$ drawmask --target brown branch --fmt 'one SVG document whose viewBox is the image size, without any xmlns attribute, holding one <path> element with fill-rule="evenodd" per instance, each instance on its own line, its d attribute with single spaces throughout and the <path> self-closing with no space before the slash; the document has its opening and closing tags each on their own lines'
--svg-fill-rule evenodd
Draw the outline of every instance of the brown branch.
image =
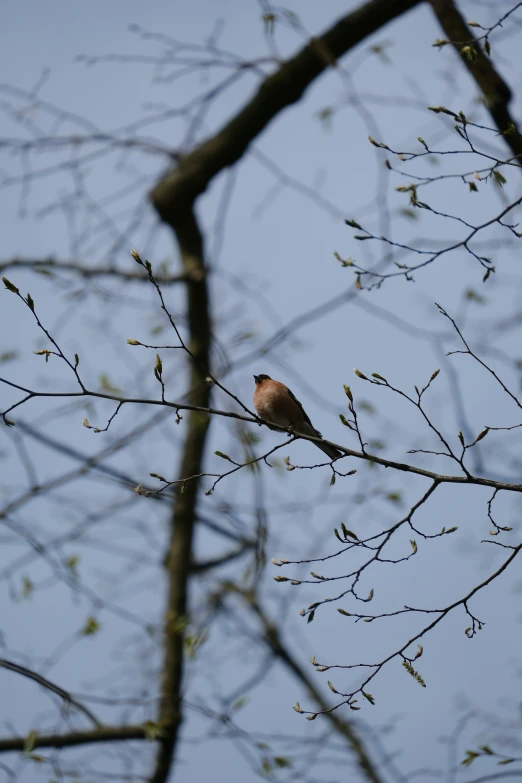
<svg viewBox="0 0 522 783">
<path fill-rule="evenodd" d="M 58 748 L 94 743 L 135 740 L 142 740 L 147 737 L 146 727 L 142 725 L 131 725 L 127 726 L 104 726 L 91 731 L 72 732 L 65 734 L 36 734 L 31 739 L 31 748 L 53 747 Z M 0 738 L 0 753 L 12 751 L 24 751 L 27 745 L 27 737 Z"/>
<path fill-rule="evenodd" d="M 312 39 L 297 55 L 283 63 L 279 69 L 264 80 L 253 98 L 222 129 L 183 158 L 177 167 L 172 170 L 156 185 L 151 194 L 151 200 L 162 218 L 170 225 L 176 218 L 176 213 L 188 207 L 207 187 L 215 175 L 241 158 L 250 144 L 282 110 L 300 100 L 307 88 L 329 65 L 335 66 L 335 61 L 370 35 L 398 16 L 419 4 L 420 0 L 371 0 L 340 19 L 320 37 Z"/>
<path fill-rule="evenodd" d="M 496 70 L 490 58 L 485 54 L 480 46 L 475 40 L 468 25 L 455 4 L 452 0 L 429 0 L 432 8 L 445 34 L 459 54 L 461 59 L 484 96 L 488 110 L 499 131 L 503 133 L 511 126 L 517 127 L 515 122 L 509 110 L 512 94 L 511 89 Z M 522 161 L 522 138 L 518 132 L 503 135 L 505 142 L 517 157 Z M 474 53 L 473 58 L 469 58 L 461 51 L 465 45 L 473 45 Z"/>
<path fill-rule="evenodd" d="M 205 408 L 209 406 L 210 390 L 201 367 L 209 367 L 211 322 L 202 237 L 193 209 L 197 197 L 203 193 L 214 176 L 240 159 L 252 141 L 283 108 L 299 100 L 310 83 L 340 56 L 395 17 L 418 4 L 419 0 L 371 0 L 367 4 L 341 19 L 321 39 L 312 41 L 262 83 L 257 93 L 246 105 L 222 130 L 179 161 L 178 165 L 164 176 L 150 194 L 151 201 L 160 216 L 174 231 L 180 250 L 184 272 L 191 278 L 187 286 L 189 328 L 191 352 L 195 357 L 191 370 L 192 405 Z M 187 589 L 192 557 L 192 542 L 200 477 L 187 485 L 184 492 L 177 495 L 174 502 L 169 550 L 166 562 L 168 578 L 167 621 L 159 722 L 165 730 L 161 740 L 151 783 L 165 783 L 169 775 L 175 751 L 181 719 L 181 693 L 183 669 L 183 636 L 181 630 L 172 631 L 172 625 L 183 621 L 187 611 Z M 190 415 L 180 472 L 181 477 L 200 473 L 210 416 L 194 411 Z"/>
<path fill-rule="evenodd" d="M 61 261 L 50 257 L 45 259 L 32 259 L 14 258 L 0 262 L 0 273 L 15 268 L 24 268 L 45 274 L 51 274 L 55 272 L 71 272 L 87 279 L 105 277 L 111 277 L 127 281 L 148 282 L 148 275 L 136 271 L 117 269 L 108 265 L 100 266 L 87 266 L 75 261 Z M 156 274 L 155 278 L 160 285 L 169 285 L 186 281 L 188 276 L 184 272 L 180 274 Z"/>
<path fill-rule="evenodd" d="M 438 473 L 409 464 L 383 458 L 376 455 L 351 449 L 341 444 L 322 438 L 299 433 L 299 439 L 330 445 L 345 455 L 397 470 L 414 474 L 442 483 L 462 484 L 484 486 L 509 491 L 522 492 L 522 484 L 499 481 L 471 475 L 457 476 Z M 217 415 L 257 424 L 261 423 L 273 430 L 288 432 L 288 428 L 234 412 L 215 409 L 204 405 L 194 405 L 187 403 L 176 403 L 160 400 L 141 398 L 128 398 L 92 391 L 61 393 L 35 392 L 0 378 L 0 381 L 27 392 L 26 398 L 0 414 L 1 416 L 29 399 L 36 397 L 92 397 L 136 404 L 164 406 L 182 410 L 190 410 L 201 421 L 207 421 L 207 415 Z M 180 472 L 180 478 L 171 484 L 181 483 L 191 476 L 191 484 L 198 483 L 204 475 L 214 475 L 202 473 L 199 466 L 191 472 Z M 202 399 L 199 388 L 195 389 L 191 398 L 195 401 Z M 189 417 L 189 432 L 193 420 Z M 208 383 L 201 384 L 208 391 Z M 12 506 L 8 505 L 8 511 L 12 510 Z M 204 400 L 208 401 L 208 393 Z"/>
<path fill-rule="evenodd" d="M 244 598 L 262 624 L 263 634 L 262 638 L 265 644 L 271 649 L 273 653 L 292 673 L 305 688 L 338 733 L 346 739 L 357 759 L 360 768 L 367 780 L 373 783 L 381 783 L 381 779 L 363 743 L 353 725 L 332 712 L 328 712 L 329 706 L 318 687 L 316 687 L 312 680 L 298 664 L 289 650 L 285 645 L 278 630 L 277 625 L 270 620 L 257 600 L 251 593 L 246 594 L 237 589 L 237 594 Z"/>
<path fill-rule="evenodd" d="M 101 728 L 101 724 L 89 709 L 72 697 L 70 693 L 41 675 L 21 665 L 15 663 L 6 659 L 0 658 L 0 667 L 11 671 L 34 681 L 43 687 L 59 696 L 64 702 L 64 703 L 73 707 L 82 713 L 99 728 Z"/>
<path fill-rule="evenodd" d="M 165 783 L 168 779 L 175 752 L 182 715 L 182 695 L 184 647 L 183 628 L 188 613 L 188 584 L 193 559 L 192 546 L 198 496 L 201 477 L 186 484 L 184 491 L 175 494 L 172 511 L 170 541 L 165 562 L 168 582 L 165 618 L 165 644 L 158 723 L 162 726 L 163 732 L 159 740 L 155 769 L 151 777 L 151 783 Z M 190 206 L 173 214 L 169 224 L 175 232 L 179 247 L 183 270 L 190 279 L 187 286 L 188 306 L 188 319 L 191 353 L 195 360 L 191 364 L 190 403 L 197 408 L 208 408 L 210 399 L 210 386 L 205 381 L 205 374 L 201 367 L 209 367 L 211 331 L 210 311 L 207 279 L 204 273 L 203 239 L 193 211 Z M 179 473 L 180 477 L 200 474 L 210 418 L 209 414 L 195 410 L 190 413 Z"/>
<path fill-rule="evenodd" d="M 342 18 L 320 38 L 311 40 L 297 55 L 286 62 L 273 74 L 265 79 L 255 96 L 216 134 L 180 160 L 178 165 L 163 177 L 149 196 L 159 215 L 175 232 L 181 252 L 184 273 L 192 278 L 187 287 L 191 352 L 195 352 L 197 360 L 192 367 L 192 405 L 208 409 L 210 391 L 202 376 L 201 365 L 209 366 L 210 317 L 201 234 L 193 212 L 194 203 L 220 171 L 238 161 L 251 143 L 283 109 L 298 101 L 312 82 L 328 67 L 334 67 L 338 58 L 394 18 L 417 5 L 420 0 L 371 0 L 363 6 Z M 181 629 L 173 630 L 173 625 L 183 623 L 187 609 L 187 587 L 190 568 L 192 540 L 200 477 L 186 485 L 184 492 L 177 495 L 174 503 L 171 539 L 167 561 L 169 587 L 167 607 L 167 631 L 159 723 L 165 727 L 151 783 L 164 783 L 168 778 L 175 750 L 181 718 L 181 686 L 183 670 L 183 641 Z M 194 475 L 200 472 L 209 418 L 200 412 L 192 411 L 180 471 L 181 477 Z M 504 131 L 508 123 L 502 124 L 502 111 L 506 114 L 509 94 L 501 89 L 489 92 L 484 75 L 491 77 L 492 69 L 481 71 L 481 85 L 488 94 L 496 120 Z M 428 476 L 428 472 L 410 466 L 369 458 L 374 462 Z M 487 480 L 465 476 L 461 481 L 488 484 Z M 352 739 L 352 746 L 364 765 L 357 743 Z M 293 671 L 300 677 L 304 676 L 298 667 Z M 358 458 L 368 459 L 367 455 L 359 453 Z M 439 480 L 438 476 L 430 474 L 430 478 Z"/>
<path fill-rule="evenodd" d="M 468 605 L 471 598 L 501 575 L 522 550 L 522 544 L 508 548 L 513 551 L 496 571 L 491 574 L 481 583 L 473 588 L 464 596 L 442 609 L 415 609 L 408 607 L 391 614 L 399 615 L 406 611 L 438 615 L 434 620 L 401 645 L 401 647 L 390 654 L 378 663 L 334 664 L 323 664 L 315 660 L 313 665 L 318 667 L 317 671 L 323 672 L 332 669 L 350 670 L 359 668 L 372 670 L 358 689 L 348 694 L 335 691 L 345 699 L 333 707 L 329 707 L 327 713 L 336 710 L 345 704 L 349 705 L 355 695 L 364 693 L 367 685 L 380 673 L 384 666 L 394 659 L 400 658 L 411 664 L 421 653 L 412 658 L 406 656 L 407 649 L 420 640 L 435 627 L 450 613 L 457 607 L 462 606 L 466 614 L 471 618 L 472 624 L 465 632 L 468 638 L 473 638 L 478 630 L 485 624 L 477 619 L 469 610 Z M 301 710 L 301 714 L 318 714 Z"/>
<path fill-rule="evenodd" d="M 295 56 L 264 80 L 255 96 L 215 135 L 180 160 L 179 164 L 158 183 L 151 194 L 152 203 L 161 217 L 174 231 L 179 245 L 183 271 L 179 278 L 187 281 L 188 317 L 191 353 L 196 360 L 191 363 L 191 397 L 188 405 L 171 407 L 191 407 L 179 473 L 180 477 L 195 476 L 174 498 L 171 522 L 171 534 L 166 561 L 167 595 L 165 618 L 165 644 L 158 724 L 162 729 L 152 783 L 166 783 L 170 773 L 182 718 L 183 649 L 183 628 L 188 612 L 188 585 L 193 559 L 193 537 L 201 476 L 201 469 L 210 417 L 210 386 L 206 384 L 202 366 L 210 366 L 211 319 L 202 238 L 193 209 L 197 197 L 204 192 L 215 175 L 241 158 L 250 144 L 284 108 L 300 100 L 308 86 L 329 66 L 335 67 L 336 60 L 366 37 L 400 14 L 416 6 L 421 0 L 371 0 L 363 6 L 342 18 L 319 39 L 313 39 Z M 89 742 L 144 738 L 144 726 L 125 727 L 107 727 L 91 732 L 77 732 L 66 735 L 43 735 L 36 739 L 35 745 L 61 747 Z M 319 692 L 286 650 L 275 627 L 266 620 L 266 638 L 273 651 L 305 686 L 319 705 L 327 706 Z M 445 477 L 411 466 L 380 459 L 364 453 L 341 449 L 347 454 L 401 470 L 406 470 L 441 481 L 473 483 L 522 491 L 522 485 L 510 485 L 469 477 Z M 361 744 L 348 723 L 331 714 L 330 720 L 349 741 L 368 779 L 378 783 L 379 778 Z M 24 749 L 25 739 L 0 740 L 0 749 Z M 498 106 L 506 108 L 511 94 L 499 90 Z M 89 272 L 57 264 L 57 268 L 90 276 Z M 111 395 L 93 394 L 83 389 L 83 394 L 130 402 Z M 254 420 L 237 414 L 219 413 L 250 421 Z M 45 395 L 28 392 L 29 396 L 80 396 L 76 395 Z M 31 266 L 20 260 L 18 266 Z M 137 276 L 127 279 L 143 279 L 142 275 Z M 154 404 L 169 404 L 155 400 Z"/>
<path fill-rule="evenodd" d="M 205 560 L 194 561 L 191 565 L 191 572 L 194 574 L 201 574 L 228 564 L 244 555 L 245 553 L 255 551 L 257 545 L 256 541 L 245 540 L 241 542 L 239 546 L 232 549 L 224 554 Z"/>
</svg>

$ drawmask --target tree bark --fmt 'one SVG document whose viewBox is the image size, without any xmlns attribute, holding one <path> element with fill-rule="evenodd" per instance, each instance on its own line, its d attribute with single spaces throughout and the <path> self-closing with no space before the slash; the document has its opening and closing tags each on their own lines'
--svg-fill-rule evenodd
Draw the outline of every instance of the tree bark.
<svg viewBox="0 0 522 783">
<path fill-rule="evenodd" d="M 182 716 L 182 699 L 184 648 L 184 626 L 188 618 L 188 584 L 193 558 L 193 538 L 200 479 L 193 479 L 184 485 L 184 491 L 178 490 L 173 504 L 171 520 L 171 537 L 165 562 L 167 575 L 167 602 L 165 616 L 164 659 L 162 670 L 161 698 L 157 722 L 163 731 L 158 743 L 156 765 L 150 783 L 164 783 L 168 778 L 175 753 Z M 169 222 L 177 238 L 183 270 L 189 277 L 187 284 L 187 309 L 191 352 L 195 360 L 190 363 L 190 402 L 196 406 L 209 407 L 211 389 L 205 380 L 205 368 L 209 366 L 211 330 L 209 295 L 204 262 L 203 239 L 192 207 L 171 214 Z M 201 473 L 210 415 L 199 411 L 191 411 L 186 422 L 186 433 L 179 473 L 180 479 Z"/>
</svg>

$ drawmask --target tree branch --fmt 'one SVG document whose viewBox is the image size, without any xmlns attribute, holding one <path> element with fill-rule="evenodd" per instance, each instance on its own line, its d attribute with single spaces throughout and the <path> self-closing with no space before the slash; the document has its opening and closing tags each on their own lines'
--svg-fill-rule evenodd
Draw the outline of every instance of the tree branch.
<svg viewBox="0 0 522 783">
<path fill-rule="evenodd" d="M 462 484 L 484 486 L 506 491 L 522 492 L 522 484 L 500 481 L 472 475 L 457 476 L 438 473 L 409 464 L 383 458 L 367 452 L 357 451 L 323 438 L 300 433 L 297 437 L 304 440 L 330 445 L 345 455 L 404 472 L 415 474 L 442 483 Z M 207 420 L 207 416 L 217 415 L 257 424 L 262 423 L 274 430 L 288 433 L 288 429 L 274 423 L 265 422 L 236 412 L 219 410 L 203 405 L 195 405 L 187 403 L 178 403 L 152 399 L 128 398 L 108 394 L 88 391 L 82 392 L 59 393 L 35 392 L 0 378 L 0 381 L 27 392 L 28 396 L 23 400 L 0 414 L 2 417 L 10 410 L 29 399 L 35 397 L 90 397 L 114 400 L 120 402 L 169 407 L 179 410 L 190 410 L 193 416 L 199 416 L 200 421 Z M 200 479 L 206 475 L 215 475 L 202 473 L 199 465 L 192 472 L 182 473 L 173 484 L 181 483 L 190 478 L 190 483 L 199 485 Z M 190 398 L 196 401 L 201 400 L 200 389 L 196 389 Z M 208 383 L 202 383 L 199 376 L 200 386 L 204 386 L 207 391 L 204 401 L 208 402 Z M 191 419 L 189 418 L 189 438 L 190 434 Z"/>
<path fill-rule="evenodd" d="M 87 279 L 105 277 L 111 277 L 127 281 L 148 282 L 148 277 L 145 273 L 114 268 L 107 265 L 101 266 L 87 266 L 75 261 L 61 261 L 50 257 L 45 259 L 32 259 L 14 258 L 0 262 L 0 272 L 15 268 L 24 268 L 42 273 L 65 272 L 71 272 Z M 154 277 L 160 285 L 169 285 L 187 281 L 187 274 L 185 273 L 171 275 L 158 273 Z"/>
<path fill-rule="evenodd" d="M 282 64 L 280 68 L 262 82 L 256 94 L 221 130 L 181 159 L 179 165 L 168 173 L 156 186 L 151 193 L 151 199 L 158 212 L 167 223 L 171 224 L 177 212 L 193 203 L 220 171 L 238 161 L 251 143 L 282 110 L 300 100 L 306 89 L 329 66 L 335 67 L 337 59 L 392 20 L 419 4 L 421 0 L 371 0 L 340 19 L 319 38 L 314 38 L 296 55 Z"/>
<path fill-rule="evenodd" d="M 238 594 L 244 598 L 261 623 L 263 631 L 263 640 L 277 658 L 286 666 L 305 688 L 338 733 L 346 739 L 357 759 L 360 768 L 366 779 L 372 783 L 381 783 L 381 778 L 374 766 L 370 756 L 352 724 L 334 713 L 328 711 L 329 706 L 318 687 L 316 687 L 312 680 L 298 664 L 284 643 L 278 630 L 277 625 L 270 620 L 255 597 L 237 590 Z"/>
<path fill-rule="evenodd" d="M 504 141 L 518 158 L 522 161 L 522 138 L 518 132 L 506 134 L 504 133 L 510 126 L 517 127 L 508 107 L 512 97 L 511 89 L 495 69 L 493 63 L 475 40 L 469 26 L 452 0 L 430 0 L 433 11 L 446 35 L 458 53 L 461 59 L 484 96 L 488 110 L 499 131 L 504 135 Z M 462 51 L 463 47 L 469 44 L 473 45 L 474 52 L 473 57 L 468 58 Z"/>
<path fill-rule="evenodd" d="M 101 724 L 89 709 L 82 704 L 76 701 L 69 693 L 59 686 L 37 673 L 21 665 L 15 663 L 6 659 L 0 658 L 0 667 L 9 670 L 34 681 L 43 687 L 59 696 L 63 699 L 64 703 L 73 707 L 84 714 L 96 727 L 101 728 Z"/>
<path fill-rule="evenodd" d="M 204 271 L 203 239 L 193 210 L 191 206 L 172 214 L 169 223 L 177 238 L 184 272 L 191 278 L 187 284 L 188 306 L 188 322 L 192 355 L 190 385 L 190 403 L 199 409 L 190 412 L 179 473 L 180 477 L 197 476 L 174 496 L 171 521 L 171 537 L 165 562 L 168 582 L 165 618 L 165 645 L 158 722 L 163 730 L 159 741 L 155 768 L 150 783 L 166 783 L 174 757 L 182 714 L 182 694 L 184 651 L 184 631 L 188 610 L 188 585 L 193 557 L 192 546 L 200 481 L 200 476 L 210 416 L 200 410 L 208 408 L 210 399 L 210 385 L 206 383 L 203 368 L 210 365 L 211 320 L 207 281 Z"/>
<path fill-rule="evenodd" d="M 146 727 L 142 725 L 131 725 L 127 726 L 104 726 L 91 731 L 75 732 L 64 734 L 35 734 L 32 738 L 31 744 L 33 748 L 52 747 L 59 748 L 94 743 L 111 742 L 125 740 L 142 740 L 147 736 Z M 10 738 L 0 739 L 0 753 L 12 751 L 24 751 L 27 745 L 27 737 L 14 737 Z"/>
</svg>

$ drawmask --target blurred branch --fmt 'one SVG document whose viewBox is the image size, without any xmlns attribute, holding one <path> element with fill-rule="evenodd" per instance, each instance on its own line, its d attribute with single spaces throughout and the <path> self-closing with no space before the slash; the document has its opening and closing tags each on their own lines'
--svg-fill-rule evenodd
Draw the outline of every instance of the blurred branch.
<svg viewBox="0 0 522 783">
<path fill-rule="evenodd" d="M 81 712 L 93 723 L 99 728 L 101 728 L 101 724 L 89 709 L 82 704 L 76 701 L 68 692 L 37 673 L 21 665 L 15 663 L 6 659 L 0 658 L 0 667 L 19 674 L 36 682 L 43 687 L 59 696 L 63 699 L 64 703 L 73 707 Z"/>
<path fill-rule="evenodd" d="M 504 135 L 504 139 L 506 143 L 518 158 L 522 158 L 522 137 L 518 136 L 518 131 L 513 134 L 504 133 L 511 125 L 516 130 L 516 124 L 508 108 L 512 98 L 512 93 L 510 88 L 495 68 L 491 60 L 474 39 L 469 26 L 452 0 L 430 0 L 433 11 L 450 42 L 459 54 L 461 59 L 484 96 L 486 105 L 500 133 Z M 467 56 L 466 51 L 471 47 L 471 56 Z"/>
<path fill-rule="evenodd" d="M 194 564 L 193 539 L 202 476 L 202 467 L 211 413 L 259 424 L 257 418 L 210 408 L 212 386 L 206 379 L 211 362 L 210 352 L 212 325 L 203 237 L 194 210 L 195 202 L 216 175 L 239 160 L 252 142 L 283 109 L 298 101 L 312 82 L 329 67 L 335 68 L 337 59 L 395 17 L 419 4 L 420 0 L 372 0 L 338 21 L 320 38 L 312 38 L 296 56 L 281 64 L 278 70 L 264 80 L 255 96 L 215 135 L 181 158 L 177 166 L 165 174 L 150 194 L 151 201 L 161 218 L 174 232 L 179 246 L 183 272 L 173 277 L 156 277 L 155 283 L 185 282 L 187 295 L 188 337 L 181 347 L 189 354 L 191 391 L 187 403 L 178 404 L 165 401 L 165 387 L 161 376 L 162 400 L 133 399 L 88 391 L 79 380 L 76 370 L 79 360 L 73 366 L 61 352 L 43 351 L 48 359 L 51 353 L 66 361 L 75 373 L 81 387 L 81 392 L 60 394 L 35 392 L 5 381 L 28 396 L 8 409 L 5 413 L 35 397 L 98 397 L 115 401 L 118 405 L 105 430 L 124 403 L 151 404 L 189 410 L 178 475 L 181 488 L 173 494 L 168 549 L 165 561 L 167 584 L 164 631 L 164 652 L 159 711 L 157 717 L 157 759 L 150 783 L 166 783 L 170 776 L 183 715 L 184 633 L 189 611 L 188 591 L 190 576 L 199 566 Z M 367 453 L 361 440 L 361 452 L 339 447 L 345 455 L 430 478 L 437 483 L 475 484 L 520 492 L 522 485 L 504 483 L 470 475 L 444 476 L 410 465 L 380 458 Z M 35 745 L 60 747 L 86 742 L 144 738 L 147 734 L 144 726 L 108 727 L 95 731 L 36 737 Z M 278 632 L 260 608 L 253 606 L 263 626 L 267 645 L 303 684 L 324 713 L 329 706 L 314 685 L 284 646 Z M 2 267 L 15 266 L 51 271 L 73 272 L 87 278 L 97 275 L 109 275 L 128 280 L 144 280 L 148 277 L 141 273 L 121 273 L 116 270 L 84 267 L 77 263 L 14 259 Z M 328 718 L 337 731 L 345 736 L 368 780 L 379 783 L 380 779 L 363 745 L 348 723 L 328 711 Z M 509 88 L 500 80 L 490 101 L 506 112 L 510 96 Z M 0 740 L 0 750 L 25 749 L 26 739 Z M 200 564 L 198 570 L 222 563 L 240 554 L 236 549 L 219 560 Z M 293 322 L 274 337 L 274 342 L 282 340 L 293 326 Z M 433 10 L 453 5 L 433 0 Z M 481 89 L 487 90 L 487 79 L 482 75 Z M 23 299 L 34 313 L 34 302 Z M 320 439 L 305 435 L 306 440 L 316 441 Z M 501 109 L 497 113 L 500 122 Z"/>
<path fill-rule="evenodd" d="M 398 16 L 419 4 L 420 0 L 371 0 L 340 19 L 319 38 L 313 38 L 297 55 L 283 63 L 279 69 L 264 80 L 253 98 L 221 130 L 181 159 L 179 165 L 168 173 L 156 186 L 151 193 L 151 199 L 158 212 L 167 223 L 171 224 L 178 210 L 185 208 L 204 192 L 211 181 L 222 169 L 232 165 L 240 159 L 250 144 L 283 109 L 300 100 L 306 89 L 328 66 L 335 67 L 336 61 L 359 43 Z"/>
<path fill-rule="evenodd" d="M 72 732 L 65 734 L 39 734 L 35 732 L 31 737 L 31 747 L 52 747 L 59 748 L 94 743 L 111 742 L 125 740 L 144 740 L 147 735 L 147 727 L 142 725 L 128 726 L 104 726 L 92 731 Z M 12 738 L 0 739 L 0 752 L 19 751 L 25 751 L 28 741 L 26 737 L 14 737 Z"/>
<path fill-rule="evenodd" d="M 192 573 L 196 573 L 200 574 L 227 564 L 237 559 L 246 553 L 256 549 L 257 543 L 258 542 L 245 540 L 238 546 L 219 556 L 205 560 L 199 560 L 192 563 L 191 568 Z"/>
<path fill-rule="evenodd" d="M 320 690 L 314 684 L 311 679 L 299 665 L 290 651 L 283 641 L 276 624 L 272 622 L 260 604 L 256 596 L 251 592 L 243 592 L 234 586 L 234 592 L 241 596 L 257 617 L 261 623 L 263 632 L 262 639 L 274 654 L 292 673 L 305 688 L 310 696 L 329 720 L 336 732 L 345 738 L 357 759 L 360 768 L 367 780 L 373 783 L 381 783 L 382 779 L 378 773 L 366 748 L 354 727 L 347 721 L 328 711 L 329 707 Z"/>
<path fill-rule="evenodd" d="M 52 258 L 42 259 L 28 259 L 14 258 L 0 262 L 0 272 L 15 268 L 24 268 L 44 274 L 52 274 L 56 272 L 72 272 L 86 279 L 105 277 L 112 277 L 124 280 L 141 282 L 148 281 L 147 275 L 139 272 L 114 268 L 107 265 L 101 266 L 86 266 L 76 261 L 60 261 Z M 160 273 L 155 276 L 158 283 L 166 285 L 187 281 L 187 273 L 169 275 Z"/>
<path fill-rule="evenodd" d="M 335 66 L 335 60 L 353 46 L 396 16 L 417 4 L 418 0 L 372 0 L 364 6 L 343 18 L 320 39 L 311 41 L 298 55 L 282 65 L 280 69 L 265 80 L 252 100 L 219 132 L 182 159 L 177 167 L 163 177 L 150 194 L 151 200 L 162 220 L 170 226 L 176 235 L 185 272 L 193 276 L 187 287 L 190 342 L 197 354 L 191 368 L 192 403 L 202 408 L 208 407 L 210 391 L 201 368 L 209 366 L 211 323 L 202 236 L 193 209 L 194 202 L 217 173 L 239 160 L 251 142 L 282 109 L 300 99 L 307 86 L 329 65 Z M 190 570 L 192 539 L 200 478 L 195 478 L 175 497 L 167 568 L 169 583 L 166 615 L 168 624 L 181 621 L 187 614 L 187 586 Z M 164 783 L 168 778 L 175 751 L 181 719 L 181 692 L 183 669 L 183 634 L 179 630 L 166 634 L 161 703 L 159 713 L 160 723 L 167 729 L 160 741 L 156 764 L 151 783 Z M 199 413 L 191 412 L 180 472 L 181 478 L 200 473 L 209 421 Z M 196 281 L 194 271 L 200 276 Z"/>
<path fill-rule="evenodd" d="M 192 206 L 171 214 L 171 221 L 167 221 L 175 233 L 178 243 L 183 269 L 190 279 L 187 285 L 187 303 L 191 364 L 190 401 L 197 409 L 190 413 L 178 476 L 197 476 L 174 496 L 172 511 L 170 541 L 165 562 L 168 582 L 165 618 L 164 656 L 158 721 L 163 730 L 159 741 L 155 768 L 150 783 L 165 783 L 168 779 L 175 753 L 182 716 L 182 697 L 184 650 L 184 631 L 188 610 L 188 583 L 191 571 L 193 534 L 196 521 L 196 510 L 201 480 L 200 476 L 210 418 L 200 410 L 208 408 L 210 399 L 210 386 L 205 380 L 204 368 L 210 365 L 211 322 L 209 299 L 204 259 L 203 238 Z"/>
</svg>

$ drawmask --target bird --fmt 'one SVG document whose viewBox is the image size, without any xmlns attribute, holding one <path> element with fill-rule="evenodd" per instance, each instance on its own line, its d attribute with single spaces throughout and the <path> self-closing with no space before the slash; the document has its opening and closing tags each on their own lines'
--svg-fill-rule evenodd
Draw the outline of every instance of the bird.
<svg viewBox="0 0 522 783">
<path fill-rule="evenodd" d="M 253 399 L 254 406 L 259 416 L 267 422 L 271 422 L 280 426 L 292 428 L 296 435 L 302 434 L 322 438 L 321 433 L 314 428 L 301 403 L 287 386 L 265 374 L 253 375 L 255 382 L 255 389 Z M 311 441 L 332 460 L 342 457 L 343 453 L 336 448 L 328 444 L 317 441 Z"/>
</svg>

